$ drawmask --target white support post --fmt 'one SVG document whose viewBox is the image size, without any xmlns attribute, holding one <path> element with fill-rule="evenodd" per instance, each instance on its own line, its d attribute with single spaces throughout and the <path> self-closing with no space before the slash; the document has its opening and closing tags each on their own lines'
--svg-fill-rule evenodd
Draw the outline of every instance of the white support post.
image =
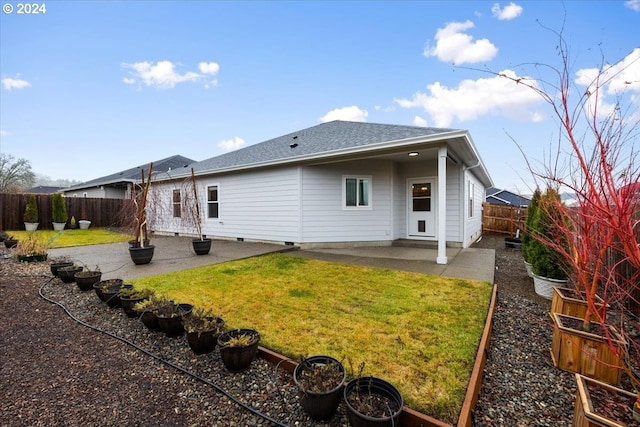
<svg viewBox="0 0 640 427">
<path fill-rule="evenodd" d="M 438 217 L 437 221 L 438 243 L 438 251 L 436 261 L 437 264 L 447 264 L 448 262 L 446 251 L 446 176 L 447 154 L 447 147 L 445 143 L 439 147 L 438 154 L 438 194 L 437 199 L 438 207 L 437 211 Z"/>
</svg>

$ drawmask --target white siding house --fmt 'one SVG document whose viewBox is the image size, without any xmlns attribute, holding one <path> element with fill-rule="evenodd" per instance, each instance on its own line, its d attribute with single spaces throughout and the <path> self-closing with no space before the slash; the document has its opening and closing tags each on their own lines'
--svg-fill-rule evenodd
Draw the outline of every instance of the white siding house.
<svg viewBox="0 0 640 427">
<path fill-rule="evenodd" d="M 163 206 L 155 212 L 154 232 L 169 234 L 194 234 L 194 227 L 169 208 L 175 193 L 185 191 L 181 183 L 195 170 L 204 233 L 207 237 L 276 242 L 301 246 L 388 245 L 399 239 L 431 241 L 438 244 L 438 263 L 447 263 L 445 245 L 468 247 L 481 234 L 481 210 L 485 188 L 491 186 L 491 180 L 467 131 L 366 123 L 334 121 L 306 129 L 200 162 L 155 177 L 156 203 Z"/>
</svg>

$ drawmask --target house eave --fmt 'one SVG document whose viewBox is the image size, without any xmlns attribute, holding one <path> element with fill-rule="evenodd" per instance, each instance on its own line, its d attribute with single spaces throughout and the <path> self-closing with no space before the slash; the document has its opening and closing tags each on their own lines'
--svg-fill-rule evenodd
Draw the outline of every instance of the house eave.
<svg viewBox="0 0 640 427">
<path fill-rule="evenodd" d="M 491 183 L 491 179 L 474 146 L 467 131 L 463 130 L 456 130 L 436 134 L 370 144 L 361 146 L 297 156 L 292 156 L 280 159 L 258 162 L 248 163 L 226 167 L 195 172 L 195 176 L 207 176 L 224 174 L 256 169 L 290 165 L 316 163 L 325 163 L 329 161 L 342 161 L 359 158 L 365 155 L 369 157 L 384 154 L 388 152 L 403 150 L 410 151 L 414 149 L 432 149 L 443 143 L 450 143 L 455 140 L 464 140 L 469 147 L 465 150 L 454 150 L 454 151 L 465 151 L 458 154 L 463 160 L 467 164 L 480 162 L 482 180 L 484 184 Z M 187 177 L 189 172 L 178 173 L 174 170 L 171 177 L 161 178 L 157 177 L 154 181 L 167 181 Z"/>
</svg>

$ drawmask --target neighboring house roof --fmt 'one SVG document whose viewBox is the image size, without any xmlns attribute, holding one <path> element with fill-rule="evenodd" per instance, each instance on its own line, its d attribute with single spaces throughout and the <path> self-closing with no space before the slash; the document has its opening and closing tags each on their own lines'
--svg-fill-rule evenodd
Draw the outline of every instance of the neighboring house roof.
<svg viewBox="0 0 640 427">
<path fill-rule="evenodd" d="M 98 178 L 64 189 L 66 192 L 93 187 L 124 182 L 138 182 L 141 178 L 141 170 L 148 171 L 149 163 L 138 166 L 109 175 Z M 171 170 L 183 168 L 188 165 L 196 161 L 180 155 L 175 155 L 170 157 L 153 162 L 153 172 L 158 173 L 171 171 Z"/>
<path fill-rule="evenodd" d="M 497 188 L 491 187 L 486 190 L 486 202 L 496 204 L 508 205 L 517 206 L 529 206 L 530 199 L 526 197 L 516 194 L 507 190 L 502 190 Z"/>
<path fill-rule="evenodd" d="M 480 175 L 485 185 L 491 184 L 491 180 L 467 131 L 451 129 L 341 121 L 336 120 L 294 132 L 190 165 L 197 175 L 299 162 L 310 162 L 326 159 L 346 158 L 364 153 L 370 154 L 376 152 L 383 154 L 390 149 L 398 149 L 404 146 L 411 147 L 419 143 L 432 148 L 446 140 L 469 167 L 480 167 Z M 190 170 L 183 170 L 182 174 L 189 174 Z"/>
<path fill-rule="evenodd" d="M 37 186 L 30 189 L 25 192 L 27 194 L 52 194 L 64 189 L 63 187 L 55 186 Z"/>
</svg>

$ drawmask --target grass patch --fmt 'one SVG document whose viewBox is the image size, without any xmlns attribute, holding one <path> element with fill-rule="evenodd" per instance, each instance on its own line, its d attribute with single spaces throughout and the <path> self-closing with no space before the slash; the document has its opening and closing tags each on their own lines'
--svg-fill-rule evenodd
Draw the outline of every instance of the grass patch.
<svg viewBox="0 0 640 427">
<path fill-rule="evenodd" d="M 70 229 L 61 231 L 47 230 L 25 231 L 15 231 L 7 232 L 19 241 L 26 239 L 28 235 L 35 235 L 39 241 L 48 242 L 50 248 L 57 248 L 90 245 L 112 243 L 125 242 L 133 238 L 132 236 L 103 228 L 90 228 L 85 230 L 77 229 Z"/>
<path fill-rule="evenodd" d="M 398 387 L 408 406 L 448 422 L 456 420 L 461 407 L 487 313 L 491 292 L 489 283 L 304 259 L 281 254 L 273 254 L 193 269 L 131 280 L 139 287 L 150 288 L 175 300 L 215 311 L 224 319 L 228 328 L 255 328 L 261 333 L 263 345 L 297 360 L 312 355 L 329 355 L 341 360 L 350 371 L 350 361 L 356 371 L 360 362 L 365 362 L 364 375 L 378 376 L 389 381 Z"/>
</svg>

